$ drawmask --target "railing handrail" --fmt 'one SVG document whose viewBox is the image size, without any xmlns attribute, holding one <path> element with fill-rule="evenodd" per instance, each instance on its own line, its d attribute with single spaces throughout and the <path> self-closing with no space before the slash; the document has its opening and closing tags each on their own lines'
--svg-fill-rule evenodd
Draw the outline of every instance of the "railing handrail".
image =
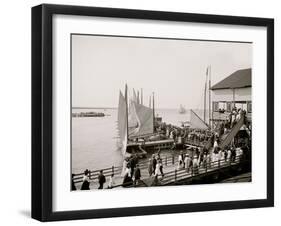
<svg viewBox="0 0 281 226">
<path fill-rule="evenodd" d="M 218 169 L 226 166 L 230 166 L 232 162 L 233 163 L 240 163 L 250 161 L 244 158 L 243 159 L 243 155 L 240 155 L 236 156 L 234 161 L 230 159 L 227 161 L 223 160 L 225 159 L 220 159 L 215 161 L 211 161 L 209 162 L 203 163 L 199 166 L 200 165 L 194 167 L 194 165 L 188 168 L 192 170 L 186 174 L 187 168 L 176 169 L 166 172 L 164 172 L 165 178 L 173 177 L 179 179 L 180 179 L 179 176 L 184 175 L 186 176 L 187 175 L 191 174 L 191 176 L 196 176 L 199 174 L 193 174 L 195 170 L 206 169 Z M 73 178 L 74 183 L 82 183 L 83 181 L 83 175 L 82 177 L 79 173 L 80 177 Z M 90 181 L 93 181 L 98 178 L 98 174 L 94 175 L 90 177 Z M 114 187 L 123 186 L 124 184 L 122 183 L 120 184 L 114 186 Z M 105 174 L 103 175 L 108 176 L 110 175 L 105 175 Z M 175 177 L 175 173 L 177 174 Z M 99 173 L 99 170 L 95 170 L 98 171 Z M 199 173 L 202 174 L 204 173 Z"/>
</svg>

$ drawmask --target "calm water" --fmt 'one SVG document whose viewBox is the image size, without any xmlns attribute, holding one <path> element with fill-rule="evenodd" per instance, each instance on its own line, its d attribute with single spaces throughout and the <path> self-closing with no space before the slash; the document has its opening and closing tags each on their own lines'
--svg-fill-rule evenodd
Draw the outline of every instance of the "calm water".
<svg viewBox="0 0 281 226">
<path fill-rule="evenodd" d="M 97 169 L 110 167 L 113 165 L 122 165 L 123 158 L 121 152 L 117 146 L 117 109 L 73 109 L 73 112 L 86 112 L 90 111 L 103 112 L 108 116 L 102 117 L 90 117 L 72 118 L 72 169 L 73 173 L 79 173 L 85 170 L 86 168 L 91 169 Z M 179 114 L 177 109 L 163 109 L 159 110 L 156 110 L 156 115 L 162 117 L 163 122 L 169 123 L 180 126 L 182 121 L 189 121 L 190 119 L 189 111 L 184 114 Z"/>
</svg>

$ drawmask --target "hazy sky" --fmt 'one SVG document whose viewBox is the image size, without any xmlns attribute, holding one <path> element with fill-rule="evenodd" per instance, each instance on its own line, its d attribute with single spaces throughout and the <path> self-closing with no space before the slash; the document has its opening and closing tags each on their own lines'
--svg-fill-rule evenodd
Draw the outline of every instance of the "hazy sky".
<svg viewBox="0 0 281 226">
<path fill-rule="evenodd" d="M 129 89 L 135 88 L 137 90 L 143 88 L 144 96 L 144 103 L 148 105 L 149 95 L 155 91 L 155 100 L 156 108 L 178 108 L 181 103 L 187 108 L 202 108 L 203 104 L 203 94 L 206 75 L 206 69 L 209 64 L 212 68 L 212 85 L 213 85 L 230 74 L 237 70 L 251 67 L 252 61 L 252 44 L 246 43 L 213 42 L 205 41 L 176 40 L 139 38 L 115 37 L 76 35 L 72 35 L 72 107 L 117 107 L 119 94 L 119 90 L 124 91 L 125 83 L 128 84 Z"/>
</svg>

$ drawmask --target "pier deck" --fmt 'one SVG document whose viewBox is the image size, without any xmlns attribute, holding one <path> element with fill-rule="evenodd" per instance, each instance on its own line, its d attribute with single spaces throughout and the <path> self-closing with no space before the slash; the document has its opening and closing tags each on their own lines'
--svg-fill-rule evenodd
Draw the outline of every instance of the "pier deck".
<svg viewBox="0 0 281 226">
<path fill-rule="evenodd" d="M 235 171 L 236 174 L 240 172 L 245 171 L 244 169 L 250 169 L 250 161 L 242 157 L 244 156 L 237 156 L 234 161 L 229 161 L 221 160 L 213 162 L 209 162 L 208 164 L 201 164 L 201 166 L 197 168 L 192 167 L 188 169 L 184 168 L 180 168 L 176 156 L 166 156 L 162 158 L 163 164 L 163 168 L 164 176 L 158 176 L 158 179 L 154 176 L 149 176 L 148 167 L 148 161 L 143 162 L 138 164 L 141 171 L 141 182 L 135 187 L 143 187 L 171 185 L 182 184 L 188 184 L 199 183 L 204 180 L 204 182 L 213 181 L 217 181 L 222 174 L 224 178 L 228 178 L 233 176 L 232 172 Z M 123 182 L 123 176 L 121 176 L 122 166 L 116 167 L 113 166 L 102 170 L 106 178 L 106 183 L 104 184 L 104 188 L 108 187 L 109 178 L 112 173 L 114 173 L 114 183 L 113 188 L 122 188 Z M 98 182 L 98 178 L 99 170 L 95 170 L 90 172 L 90 189 L 97 189 L 99 185 Z M 83 173 L 74 175 L 74 182 L 77 189 L 79 191 L 82 184 Z M 127 187 L 134 187 L 131 185 Z"/>
</svg>

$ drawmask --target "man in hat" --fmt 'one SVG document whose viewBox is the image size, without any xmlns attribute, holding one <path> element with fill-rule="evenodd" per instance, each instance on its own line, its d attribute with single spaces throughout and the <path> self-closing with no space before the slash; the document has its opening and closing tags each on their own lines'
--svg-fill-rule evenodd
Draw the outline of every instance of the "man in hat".
<svg viewBox="0 0 281 226">
<path fill-rule="evenodd" d="M 134 172 L 134 184 L 135 186 L 139 184 L 139 181 L 141 177 L 141 172 L 138 164 L 137 164 L 135 169 Z"/>
<path fill-rule="evenodd" d="M 154 154 L 152 156 L 152 161 L 153 173 L 155 176 L 155 173 L 157 161 Z"/>
<path fill-rule="evenodd" d="M 98 177 L 99 185 L 98 189 L 103 189 L 103 184 L 105 183 L 106 179 L 104 175 L 103 174 L 103 170 L 100 170 L 100 173 Z"/>
</svg>

